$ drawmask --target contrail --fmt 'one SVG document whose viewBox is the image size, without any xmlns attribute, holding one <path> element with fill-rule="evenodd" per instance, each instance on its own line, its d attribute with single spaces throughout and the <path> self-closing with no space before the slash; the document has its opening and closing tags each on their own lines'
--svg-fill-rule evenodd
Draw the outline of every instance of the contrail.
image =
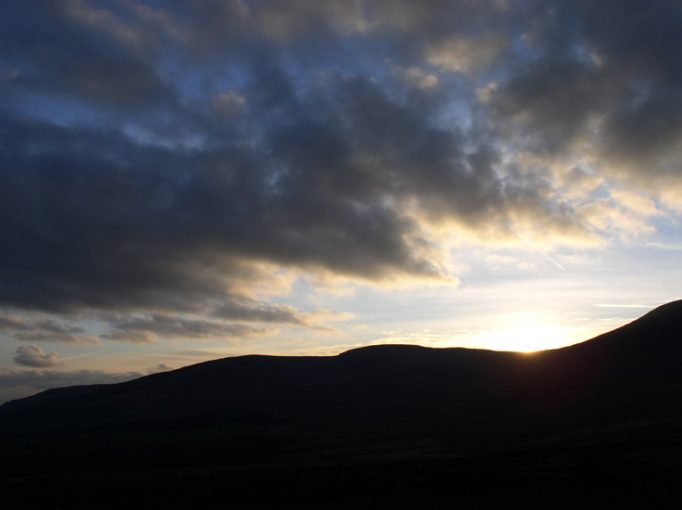
<svg viewBox="0 0 682 510">
<path fill-rule="evenodd" d="M 548 260 L 558 268 L 563 271 L 565 271 L 565 268 L 559 263 L 547 254 L 541 251 L 540 253 Z"/>
<path fill-rule="evenodd" d="M 539 253 L 551 263 L 559 269 L 565 272 L 565 267 L 564 267 L 548 254 L 541 248 L 538 247 L 536 243 L 533 242 L 521 235 L 515 232 L 516 236 L 534 251 L 536 251 Z"/>
</svg>

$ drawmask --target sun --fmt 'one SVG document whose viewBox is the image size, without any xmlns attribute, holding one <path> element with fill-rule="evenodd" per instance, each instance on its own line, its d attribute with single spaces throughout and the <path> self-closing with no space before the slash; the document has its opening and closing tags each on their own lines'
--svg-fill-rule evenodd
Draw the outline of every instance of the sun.
<svg viewBox="0 0 682 510">
<path fill-rule="evenodd" d="M 576 330 L 554 323 L 543 317 L 532 314 L 521 314 L 508 318 L 504 318 L 492 328 L 481 331 L 476 337 L 476 343 L 482 348 L 505 351 L 513 351 L 529 353 L 537 351 L 558 348 L 578 342 L 581 339 L 576 337 Z"/>
</svg>

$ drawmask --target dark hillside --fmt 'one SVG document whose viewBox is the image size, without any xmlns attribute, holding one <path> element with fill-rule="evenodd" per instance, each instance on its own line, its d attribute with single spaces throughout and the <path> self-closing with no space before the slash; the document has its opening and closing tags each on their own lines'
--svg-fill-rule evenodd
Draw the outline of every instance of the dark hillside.
<svg viewBox="0 0 682 510">
<path fill-rule="evenodd" d="M 461 349 L 430 349 L 416 346 L 386 345 L 356 349 L 333 357 L 291 357 L 249 356 L 221 359 L 118 384 L 56 389 L 0 406 L 0 433 L 4 447 L 4 483 L 16 490 L 17 477 L 68 476 L 73 482 L 85 471 L 149 477 L 157 484 L 157 469 L 173 470 L 174 475 L 199 468 L 198 477 L 208 483 L 225 470 L 248 487 L 275 483 L 278 475 L 286 486 L 300 476 L 313 477 L 322 487 L 331 482 L 318 479 L 326 469 L 351 478 L 356 485 L 358 473 L 374 473 L 378 488 L 389 482 L 378 473 L 389 473 L 399 479 L 408 472 L 411 486 L 415 469 L 438 485 L 436 472 L 456 473 L 458 486 L 547 479 L 557 483 L 590 480 L 609 484 L 632 480 L 664 480 L 680 471 L 679 453 L 682 442 L 682 350 L 679 324 L 682 317 L 682 301 L 664 305 L 630 324 L 581 344 L 531 355 Z M 418 491 L 430 486 L 422 477 Z M 255 471 L 262 480 L 248 478 Z"/>
</svg>

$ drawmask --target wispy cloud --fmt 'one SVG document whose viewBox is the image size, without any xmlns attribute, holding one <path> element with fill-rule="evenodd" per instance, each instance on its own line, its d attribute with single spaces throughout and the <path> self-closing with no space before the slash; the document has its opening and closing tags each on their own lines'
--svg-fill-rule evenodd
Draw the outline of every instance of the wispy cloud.
<svg viewBox="0 0 682 510">
<path fill-rule="evenodd" d="M 675 243 L 653 242 L 646 242 L 646 246 L 663 250 L 672 251 L 682 251 L 682 243 Z"/>
<path fill-rule="evenodd" d="M 650 309 L 655 307 L 657 305 L 645 304 L 632 304 L 628 303 L 624 304 L 612 303 L 601 303 L 593 305 L 596 307 L 601 308 L 613 308 L 636 309 Z"/>
</svg>

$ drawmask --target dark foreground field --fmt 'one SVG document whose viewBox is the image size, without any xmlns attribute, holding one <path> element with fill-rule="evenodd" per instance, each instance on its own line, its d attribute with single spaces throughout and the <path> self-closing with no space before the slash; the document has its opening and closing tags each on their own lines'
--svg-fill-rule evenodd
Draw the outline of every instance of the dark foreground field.
<svg viewBox="0 0 682 510">
<path fill-rule="evenodd" d="M 675 494 L 682 474 L 682 301 L 659 308 L 629 325 L 576 346 L 530 355 L 458 349 L 429 349 L 411 346 L 381 346 L 358 349 L 333 357 L 283 357 L 249 356 L 217 360 L 120 384 L 54 389 L 0 406 L 0 439 L 3 446 L 0 491 L 17 508 L 154 508 L 365 507 L 382 505 L 436 508 L 456 504 L 500 506 L 513 502 L 563 506 L 594 503 L 656 507 Z"/>
</svg>

